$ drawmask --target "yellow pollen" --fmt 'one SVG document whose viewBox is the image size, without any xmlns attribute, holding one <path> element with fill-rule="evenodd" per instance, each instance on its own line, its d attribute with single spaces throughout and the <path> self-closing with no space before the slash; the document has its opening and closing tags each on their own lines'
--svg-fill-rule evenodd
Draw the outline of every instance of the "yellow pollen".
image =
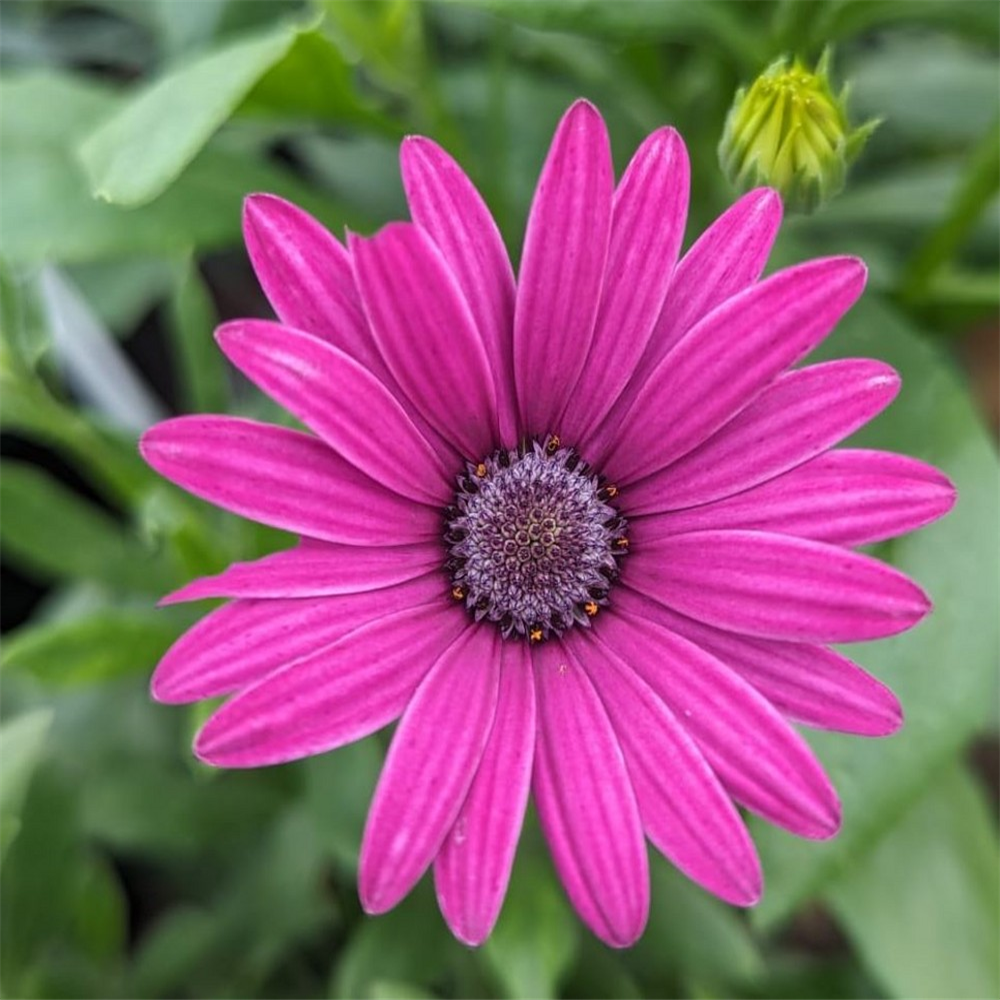
<svg viewBox="0 0 1000 1000">
<path fill-rule="evenodd" d="M 484 478 L 487 474 L 487 467 L 485 463 L 481 462 L 476 466 L 475 472 L 476 476 L 480 478 Z"/>
<path fill-rule="evenodd" d="M 531 642 L 537 643 L 542 641 L 543 635 L 542 629 L 538 628 L 532 628 L 529 633 L 529 638 Z"/>
<path fill-rule="evenodd" d="M 561 442 L 558 435 L 553 435 L 546 444 L 546 451 L 550 454 L 554 454 L 559 449 Z"/>
<path fill-rule="evenodd" d="M 629 545 L 629 539 L 626 537 L 622 537 L 617 539 L 615 543 L 618 548 L 623 549 L 627 549 Z"/>
<path fill-rule="evenodd" d="M 605 487 L 607 494 L 609 498 L 613 498 L 617 496 L 619 491 L 617 485 L 611 484 Z"/>
<path fill-rule="evenodd" d="M 462 600 L 465 596 L 465 592 L 463 587 L 457 585 L 452 588 L 451 592 L 451 596 L 456 600 Z"/>
<path fill-rule="evenodd" d="M 594 617 L 598 614 L 599 608 L 598 603 L 591 601 L 584 604 L 584 612 L 590 617 Z"/>
</svg>

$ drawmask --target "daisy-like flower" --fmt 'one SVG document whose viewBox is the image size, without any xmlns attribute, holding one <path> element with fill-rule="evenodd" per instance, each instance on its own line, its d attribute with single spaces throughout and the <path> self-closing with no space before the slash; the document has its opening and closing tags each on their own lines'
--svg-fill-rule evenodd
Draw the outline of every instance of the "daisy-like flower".
<svg viewBox="0 0 1000 1000">
<path fill-rule="evenodd" d="M 296 547 L 194 582 L 168 599 L 230 598 L 176 642 L 154 673 L 153 695 L 172 704 L 231 694 L 195 738 L 198 757 L 221 768 L 269 765 L 330 751 L 400 719 L 371 805 L 360 853 L 359 896 L 369 914 L 393 908 L 431 866 L 442 913 L 458 939 L 476 945 L 488 936 L 502 904 L 529 794 L 569 898 L 592 932 L 612 946 L 628 946 L 644 929 L 649 895 L 646 839 L 694 881 L 732 904 L 751 905 L 762 891 L 760 864 L 736 804 L 804 837 L 829 837 L 841 822 L 837 797 L 811 750 L 789 721 L 865 735 L 886 735 L 901 725 L 900 707 L 889 690 L 827 644 L 891 636 L 919 622 L 929 600 L 908 577 L 853 548 L 922 526 L 951 508 L 954 491 L 939 471 L 898 454 L 830 448 L 888 406 L 899 386 L 897 374 L 882 362 L 852 359 L 791 368 L 833 330 L 865 286 L 865 267 L 853 257 L 816 259 L 759 280 L 780 220 L 780 199 L 766 188 L 750 192 L 724 213 L 679 260 L 690 183 L 687 153 L 677 132 L 663 127 L 643 141 L 616 187 L 605 125 L 592 105 L 578 101 L 557 128 L 532 205 L 517 283 L 496 225 L 472 183 L 442 148 L 419 136 L 403 142 L 401 169 L 413 219 L 343 245 L 300 209 L 266 194 L 247 199 L 244 227 L 249 255 L 280 321 L 242 320 L 222 325 L 217 342 L 235 366 L 309 428 L 303 432 L 225 416 L 186 416 L 156 425 L 142 438 L 142 454 L 165 477 L 222 508 L 302 536 Z"/>
</svg>

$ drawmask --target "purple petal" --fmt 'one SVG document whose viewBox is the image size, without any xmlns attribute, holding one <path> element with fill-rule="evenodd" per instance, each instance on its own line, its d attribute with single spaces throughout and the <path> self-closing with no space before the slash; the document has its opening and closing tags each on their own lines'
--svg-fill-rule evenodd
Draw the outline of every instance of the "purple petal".
<svg viewBox="0 0 1000 1000">
<path fill-rule="evenodd" d="M 488 742 L 466 800 L 434 863 L 436 889 L 441 911 L 456 937 L 467 945 L 482 944 L 494 926 L 506 892 L 530 789 L 536 726 L 535 692 L 530 660 L 523 644 L 507 642 L 501 644 L 502 668 L 496 714 Z"/>
<path fill-rule="evenodd" d="M 704 504 L 744 491 L 805 462 L 838 443 L 888 406 L 899 391 L 900 379 L 893 369 L 879 361 L 849 359 L 825 363 L 793 371 L 780 376 L 737 416 L 703 444 L 666 469 L 629 488 L 628 494 L 629 511 L 635 514 L 674 510 Z"/>
<path fill-rule="evenodd" d="M 649 535 L 730 528 L 744 528 L 799 536 L 843 546 L 858 546 L 901 535 L 926 525 L 947 513 L 955 505 L 956 489 L 944 475 L 929 465 L 902 455 L 875 451 L 843 449 L 824 454 L 770 482 L 713 504 L 649 519 Z"/>
<path fill-rule="evenodd" d="M 594 633 L 586 641 L 566 642 L 586 671 L 603 702 L 621 744 L 647 836 L 686 875 L 726 901 L 741 906 L 753 905 L 761 896 L 762 878 L 756 851 L 740 816 L 695 742 L 651 688 Z"/>
<path fill-rule="evenodd" d="M 902 710 L 896 697 L 887 687 L 845 657 L 823 646 L 755 639 L 722 631 L 661 608 L 656 615 L 657 621 L 691 641 L 736 671 L 786 716 L 809 726 L 868 736 L 884 736 L 895 732 L 902 725 Z"/>
<path fill-rule="evenodd" d="M 762 638 L 823 643 L 861 641 L 895 634 L 914 626 L 930 611 L 930 600 L 912 580 L 893 568 L 870 557 L 827 544 L 789 536 L 752 531 L 703 531 L 652 539 L 644 537 L 640 521 L 633 530 L 634 548 L 627 566 L 627 584 L 668 607 L 718 628 Z"/>
<path fill-rule="evenodd" d="M 280 319 L 289 326 L 312 333 L 326 340 L 377 373 L 381 363 L 362 310 L 347 251 L 318 221 L 301 209 L 274 195 L 257 194 L 247 197 L 244 206 L 244 236 L 250 258 L 261 285 Z"/>
<path fill-rule="evenodd" d="M 539 818 L 561 880 L 579 916 L 601 940 L 613 947 L 627 947 L 641 935 L 648 916 L 649 892 L 648 861 L 637 804 L 621 749 L 603 705 L 583 670 L 558 642 L 549 642 L 532 651 L 538 702 L 538 730 L 533 787 Z"/>
<path fill-rule="evenodd" d="M 442 595 L 447 593 L 447 580 L 437 572 L 391 588 L 331 598 L 275 600 L 240 600 L 212 612 L 187 631 L 169 649 L 154 672 L 151 685 L 153 697 L 164 703 L 185 703 L 230 693 L 256 682 L 299 658 L 329 646 L 356 628 L 386 616 L 415 607 L 422 607 L 428 616 L 441 605 Z"/>
<path fill-rule="evenodd" d="M 369 240 L 351 235 L 349 242 L 363 303 L 381 353 L 395 380 L 431 426 L 468 458 L 482 457 L 495 448 L 497 437 L 497 404 L 488 357 L 461 289 L 438 248 L 424 230 L 410 223 L 391 223 Z"/>
<path fill-rule="evenodd" d="M 440 513 L 432 507 L 414 503 L 378 485 L 314 437 L 296 431 L 243 419 L 218 416 L 190 416 L 163 421 L 146 432 L 140 443 L 141 454 L 154 469 L 189 492 L 223 508 L 262 523 L 331 542 L 380 546 L 429 541 L 440 534 Z"/>
<path fill-rule="evenodd" d="M 401 611 L 360 627 L 333 644 L 296 660 L 235 695 L 208 720 L 195 739 L 195 754 L 206 763 L 222 767 L 254 767 L 280 763 L 328 751 L 367 736 L 398 718 L 424 675 L 467 625 L 467 619 L 458 609 L 440 605 L 422 606 Z"/>
<path fill-rule="evenodd" d="M 485 749 L 496 709 L 500 670 L 499 637 L 495 629 L 472 626 L 443 653 L 409 704 L 393 740 L 368 816 L 359 862 L 359 894 L 365 911 L 374 914 L 390 910 L 409 892 L 433 860 L 457 818 Z"/>
<path fill-rule="evenodd" d="M 220 326 L 215 337 L 228 358 L 269 396 L 302 421 L 340 455 L 377 482 L 415 501 L 440 505 L 449 500 L 455 468 L 449 470 L 412 423 L 401 405 L 376 377 L 344 353 L 309 335 L 264 320 L 239 320 Z"/>
<path fill-rule="evenodd" d="M 683 141 L 673 128 L 661 128 L 650 135 L 638 148 L 615 192 L 609 250 L 603 281 L 603 293 L 589 354 L 558 427 L 565 439 L 585 444 L 585 433 L 608 412 L 630 377 L 649 340 L 669 287 L 683 236 L 688 204 L 690 167 Z"/>
<path fill-rule="evenodd" d="M 593 335 L 608 251 L 614 179 L 607 129 L 596 108 L 584 101 L 577 101 L 566 113 L 558 126 L 540 177 L 529 216 L 519 276 L 514 325 L 514 373 L 524 433 L 541 436 L 553 430 L 585 362 Z"/>
<path fill-rule="evenodd" d="M 763 696 L 721 662 L 648 617 L 648 603 L 623 588 L 614 608 L 602 621 L 602 639 L 626 660 L 681 720 L 728 791 L 747 808 L 800 836 L 819 838 L 833 836 L 840 824 L 840 808 L 836 793 L 807 744 L 778 713 Z"/>
<path fill-rule="evenodd" d="M 651 374 L 611 440 L 606 454 L 593 457 L 620 486 L 658 471 L 698 446 L 749 403 L 773 378 L 816 346 L 830 331 L 862 292 L 866 273 L 863 264 L 854 258 L 829 258 L 816 260 L 782 271 L 726 301 L 692 328 Z"/>
<path fill-rule="evenodd" d="M 493 372 L 502 441 L 510 447 L 517 443 L 516 410 L 513 392 L 512 336 L 515 295 L 514 275 L 504 243 L 492 215 L 476 188 L 453 158 L 431 140 L 418 136 L 405 138 L 401 148 L 402 175 L 413 220 L 431 235 L 458 281 L 475 321 Z"/>
<path fill-rule="evenodd" d="M 439 543 L 404 546 L 370 548 L 315 542 L 273 554 L 251 562 L 235 563 L 218 575 L 197 579 L 160 600 L 161 606 L 208 598 L 297 598 L 341 595 L 377 590 L 422 576 L 441 565 L 444 557 Z"/>
</svg>

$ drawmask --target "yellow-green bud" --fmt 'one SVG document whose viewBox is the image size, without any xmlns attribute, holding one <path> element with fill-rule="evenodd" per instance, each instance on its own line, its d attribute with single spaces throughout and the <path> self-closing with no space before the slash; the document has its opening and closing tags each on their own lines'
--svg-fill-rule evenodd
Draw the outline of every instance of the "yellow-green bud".
<svg viewBox="0 0 1000 1000">
<path fill-rule="evenodd" d="M 847 170 L 879 123 L 877 118 L 851 130 L 846 111 L 848 86 L 835 96 L 829 79 L 830 49 L 826 50 L 812 72 L 797 58 L 782 57 L 770 65 L 749 87 L 738 90 L 728 116 L 719 148 L 720 165 L 730 181 L 740 191 L 764 184 L 780 191 L 788 211 L 809 212 L 830 199 L 843 188 Z"/>
</svg>

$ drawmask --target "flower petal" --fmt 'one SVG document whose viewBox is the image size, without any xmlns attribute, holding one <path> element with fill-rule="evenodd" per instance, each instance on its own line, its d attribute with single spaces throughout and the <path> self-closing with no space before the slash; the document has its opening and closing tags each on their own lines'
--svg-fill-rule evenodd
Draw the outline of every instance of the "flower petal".
<svg viewBox="0 0 1000 1000">
<path fill-rule="evenodd" d="M 930 600 L 910 578 L 878 560 L 837 547 L 800 538 L 755 531 L 703 531 L 652 539 L 643 536 L 641 522 L 633 529 L 634 547 L 626 569 L 628 584 L 678 612 L 726 630 L 764 638 L 826 643 L 859 641 L 896 634 L 915 625 L 930 611 Z"/>
<path fill-rule="evenodd" d="M 556 131 L 536 189 L 527 226 L 519 277 L 514 324 L 514 371 L 523 432 L 540 436 L 553 431 L 586 360 L 600 300 L 609 240 L 614 179 L 607 129 L 598 111 L 586 101 L 577 101 L 565 114 Z"/>
<path fill-rule="evenodd" d="M 582 664 L 603 702 L 622 747 L 647 837 L 686 875 L 729 903 L 748 907 L 758 900 L 763 886 L 759 860 L 744 823 L 694 740 L 648 684 L 596 634 L 566 644 Z"/>
<path fill-rule="evenodd" d="M 391 223 L 370 239 L 350 235 L 349 241 L 362 300 L 381 353 L 393 377 L 425 419 L 466 458 L 477 458 L 489 453 L 497 444 L 497 403 L 487 354 L 459 285 L 437 246 L 423 229 L 410 223 Z"/>
<path fill-rule="evenodd" d="M 216 416 L 192 416 L 171 419 L 155 425 L 141 438 L 140 449 L 145 460 L 161 474 L 189 492 L 223 508 L 265 524 L 331 542 L 383 546 L 431 540 L 440 533 L 440 513 L 432 507 L 414 503 L 378 485 L 314 437 L 296 431 L 244 419 Z"/>
<path fill-rule="evenodd" d="M 902 725 L 902 709 L 892 691 L 847 658 L 823 646 L 756 639 L 722 631 L 661 608 L 657 616 L 658 621 L 700 647 L 736 671 L 786 716 L 809 726 L 866 736 L 884 736 L 895 732 Z"/>
<path fill-rule="evenodd" d="M 310 335 L 265 321 L 239 320 L 220 326 L 215 337 L 228 358 L 265 393 L 302 421 L 340 455 L 377 482 L 414 501 L 442 505 L 453 493 L 450 481 L 457 470 L 449 470 L 407 416 L 402 406 L 376 377 L 344 353 Z"/>
<path fill-rule="evenodd" d="M 441 911 L 454 934 L 467 945 L 482 944 L 494 926 L 505 896 L 530 789 L 536 726 L 535 692 L 530 660 L 523 644 L 507 642 L 501 644 L 502 670 L 495 718 L 488 742 L 466 800 L 434 863 L 435 884 Z"/>
<path fill-rule="evenodd" d="M 206 763 L 222 767 L 254 767 L 280 763 L 328 751 L 358 740 L 397 719 L 423 677 L 468 623 L 459 610 L 438 605 L 409 608 L 360 627 L 332 645 L 302 657 L 247 688 L 223 705 L 204 725 L 195 740 L 195 754 Z"/>
<path fill-rule="evenodd" d="M 668 290 L 683 237 L 688 205 L 690 168 L 685 144 L 673 128 L 662 128 L 652 133 L 638 148 L 615 191 L 609 249 L 603 280 L 603 291 L 592 342 L 582 372 L 570 396 L 558 429 L 565 439 L 585 444 L 585 434 L 607 413 L 631 377 L 651 335 Z"/>
<path fill-rule="evenodd" d="M 447 592 L 447 580 L 437 572 L 403 584 L 373 592 L 310 600 L 239 600 L 213 611 L 185 633 L 168 650 L 154 672 L 151 687 L 154 699 L 167 703 L 184 703 L 231 693 L 256 682 L 299 658 L 327 647 L 359 626 L 404 610 L 439 602 L 442 594 Z"/>
<path fill-rule="evenodd" d="M 689 331 L 652 373 L 609 443 L 608 454 L 594 457 L 620 486 L 658 471 L 698 446 L 756 397 L 773 378 L 816 346 L 831 330 L 862 292 L 866 272 L 862 263 L 855 258 L 827 258 L 808 262 L 778 273 L 724 302 Z"/>
<path fill-rule="evenodd" d="M 443 564 L 443 553 L 439 543 L 389 547 L 363 547 L 315 542 L 269 555 L 255 561 L 235 563 L 219 574 L 198 579 L 161 599 L 160 604 L 166 605 L 208 598 L 297 598 L 341 595 L 377 590 L 422 576 Z"/>
<path fill-rule="evenodd" d="M 515 292 L 514 273 L 499 230 L 482 197 L 456 161 L 437 144 L 424 137 L 408 136 L 400 147 L 402 176 L 413 220 L 431 235 L 458 281 L 475 321 L 493 372 L 502 442 L 510 447 L 517 443 L 516 412 L 514 397 L 512 338 Z"/>
<path fill-rule="evenodd" d="M 574 906 L 585 923 L 604 942 L 616 948 L 632 944 L 642 932 L 648 916 L 649 894 L 648 862 L 638 807 L 620 746 L 602 703 L 585 673 L 558 642 L 550 642 L 532 650 L 538 702 L 538 729 L 533 788 L 539 818 L 559 875 Z"/>
<path fill-rule="evenodd" d="M 709 654 L 656 622 L 645 600 L 622 588 L 615 606 L 602 621 L 602 636 L 640 675 L 681 720 L 728 791 L 745 806 L 766 819 L 803 837 L 822 838 L 833 836 L 840 824 L 840 808 L 836 793 L 806 742 L 751 685 Z"/>
<path fill-rule="evenodd" d="M 637 514 L 679 509 L 711 502 L 747 490 L 813 458 L 851 434 L 888 406 L 899 392 L 900 379 L 893 369 L 877 360 L 844 359 L 795 370 L 780 376 L 749 405 L 703 444 L 667 468 L 628 489 L 629 511 Z"/>
<path fill-rule="evenodd" d="M 844 546 L 868 544 L 907 533 L 928 524 L 947 513 L 955 504 L 956 490 L 947 477 L 929 465 L 902 455 L 876 451 L 841 449 L 820 456 L 799 467 L 753 489 L 711 504 L 649 519 L 648 535 L 731 528 L 743 528 L 793 535 Z"/>
<path fill-rule="evenodd" d="M 412 888 L 436 856 L 461 809 L 487 743 L 496 708 L 500 670 L 499 638 L 495 630 L 472 626 L 444 651 L 413 697 L 395 735 L 368 816 L 359 863 L 359 895 L 367 913 L 382 913 L 396 905 Z"/>
<path fill-rule="evenodd" d="M 362 310 L 347 251 L 327 229 L 305 211 L 272 194 L 253 194 L 245 200 L 243 220 L 246 246 L 259 282 L 281 321 L 292 327 L 312 333 L 326 340 L 377 373 L 381 362 Z"/>
<path fill-rule="evenodd" d="M 713 222 L 691 247 L 678 264 L 662 311 L 643 361 L 654 367 L 688 330 L 717 306 L 756 282 L 763 271 L 781 223 L 782 209 L 780 198 L 776 192 L 767 188 L 758 188 L 744 195 Z"/>
</svg>

